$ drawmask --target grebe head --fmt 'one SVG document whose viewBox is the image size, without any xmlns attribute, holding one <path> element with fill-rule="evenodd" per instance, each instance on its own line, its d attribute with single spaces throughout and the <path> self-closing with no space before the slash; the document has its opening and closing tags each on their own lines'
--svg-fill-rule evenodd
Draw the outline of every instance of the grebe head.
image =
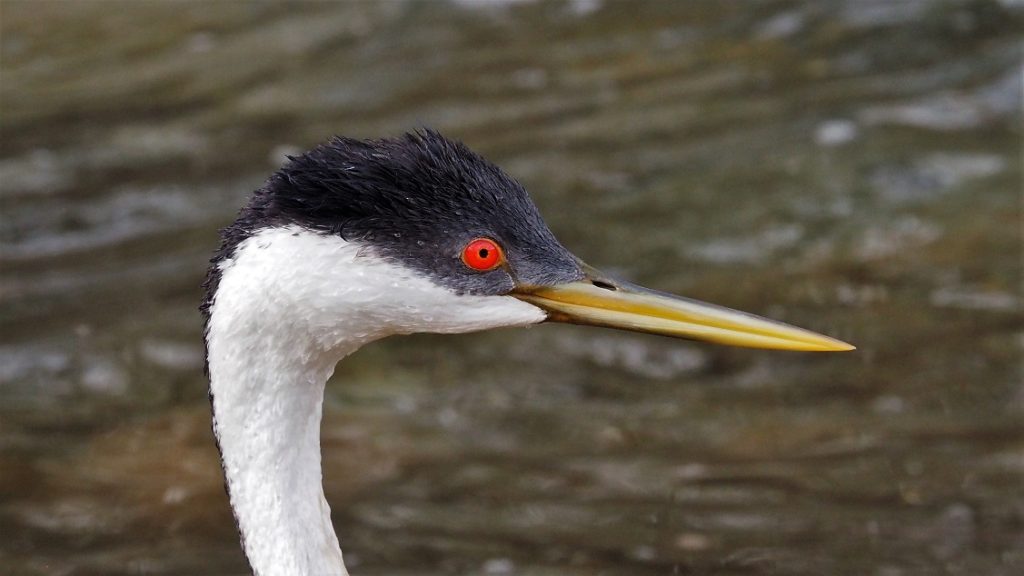
<svg viewBox="0 0 1024 576">
<path fill-rule="evenodd" d="M 258 190 L 234 224 L 224 230 L 224 242 L 215 259 L 207 284 L 206 313 L 217 296 L 224 265 L 231 265 L 247 242 L 265 250 L 276 244 L 276 261 L 264 257 L 262 273 L 281 277 L 272 287 L 293 305 L 293 316 L 309 315 L 307 326 L 330 330 L 333 319 L 351 328 L 351 314 L 366 318 L 367 339 L 395 333 L 467 331 L 551 321 L 592 324 L 741 346 L 814 351 L 848 350 L 851 346 L 801 329 L 708 304 L 656 292 L 608 277 L 583 263 L 560 244 L 544 222 L 523 186 L 467 147 L 428 129 L 394 139 L 364 140 L 337 137 L 291 159 Z M 354 299 L 366 307 L 352 306 Z"/>
</svg>

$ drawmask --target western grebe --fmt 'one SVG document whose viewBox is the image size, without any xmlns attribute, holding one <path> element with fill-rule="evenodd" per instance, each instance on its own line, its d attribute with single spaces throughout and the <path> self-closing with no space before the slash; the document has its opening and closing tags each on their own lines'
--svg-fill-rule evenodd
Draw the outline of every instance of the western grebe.
<svg viewBox="0 0 1024 576">
<path fill-rule="evenodd" d="M 522 185 L 462 144 L 426 130 L 396 138 L 365 141 L 338 137 L 290 160 L 255 192 L 234 223 L 226 227 L 206 278 L 203 310 L 214 430 L 222 460 L 225 482 L 246 557 L 258 576 L 347 575 L 322 488 L 320 429 L 324 387 L 337 362 L 366 343 L 391 335 L 419 332 L 459 333 L 552 321 L 603 326 L 748 347 L 810 351 L 846 351 L 851 345 L 805 330 L 733 310 L 642 288 L 601 274 L 568 252 L 549 231 Z"/>
</svg>

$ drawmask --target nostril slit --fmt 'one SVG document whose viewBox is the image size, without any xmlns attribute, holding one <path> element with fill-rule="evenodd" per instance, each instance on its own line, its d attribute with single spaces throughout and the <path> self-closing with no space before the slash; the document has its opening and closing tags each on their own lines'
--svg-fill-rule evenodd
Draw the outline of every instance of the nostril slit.
<svg viewBox="0 0 1024 576">
<path fill-rule="evenodd" d="M 600 280 L 591 280 L 592 284 L 597 287 L 603 289 L 611 291 L 617 291 L 617 289 L 614 285 L 604 281 Z"/>
</svg>

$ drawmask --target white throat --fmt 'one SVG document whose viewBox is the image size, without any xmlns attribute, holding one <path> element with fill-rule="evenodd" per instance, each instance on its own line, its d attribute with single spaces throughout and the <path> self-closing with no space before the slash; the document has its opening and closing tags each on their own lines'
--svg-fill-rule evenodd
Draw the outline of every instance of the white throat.
<svg viewBox="0 0 1024 576">
<path fill-rule="evenodd" d="M 324 387 L 337 361 L 366 343 L 393 334 L 420 332 L 456 333 L 537 323 L 546 318 L 542 310 L 509 296 L 460 296 L 406 267 L 379 259 L 363 246 L 294 226 L 264 229 L 238 245 L 233 257 L 220 263 L 221 277 L 210 311 L 207 340 L 215 432 L 221 452 L 227 487 L 247 558 L 257 576 L 347 575 L 322 488 L 320 429 Z"/>
</svg>

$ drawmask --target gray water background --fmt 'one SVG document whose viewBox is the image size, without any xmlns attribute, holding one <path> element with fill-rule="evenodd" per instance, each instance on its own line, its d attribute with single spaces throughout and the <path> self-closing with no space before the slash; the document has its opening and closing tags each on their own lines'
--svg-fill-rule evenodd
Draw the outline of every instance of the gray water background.
<svg viewBox="0 0 1024 576">
<path fill-rule="evenodd" d="M 380 341 L 342 362 L 328 388 L 323 432 L 326 492 L 350 569 L 357 575 L 612 575 L 725 574 L 1010 575 L 1024 572 L 1024 320 L 1021 313 L 1021 37 L 1024 7 L 1013 1 L 533 2 L 5 2 L 0 13 L 0 574 L 241 574 L 245 572 L 209 428 L 199 316 L 199 283 L 218 230 L 284 157 L 336 134 L 374 138 L 428 125 L 467 142 L 524 182 L 562 242 L 590 263 L 649 286 L 772 316 L 852 341 L 860 350 L 844 355 L 806 355 L 731 349 L 590 328 L 551 326 L 460 336 L 416 336 Z"/>
</svg>

